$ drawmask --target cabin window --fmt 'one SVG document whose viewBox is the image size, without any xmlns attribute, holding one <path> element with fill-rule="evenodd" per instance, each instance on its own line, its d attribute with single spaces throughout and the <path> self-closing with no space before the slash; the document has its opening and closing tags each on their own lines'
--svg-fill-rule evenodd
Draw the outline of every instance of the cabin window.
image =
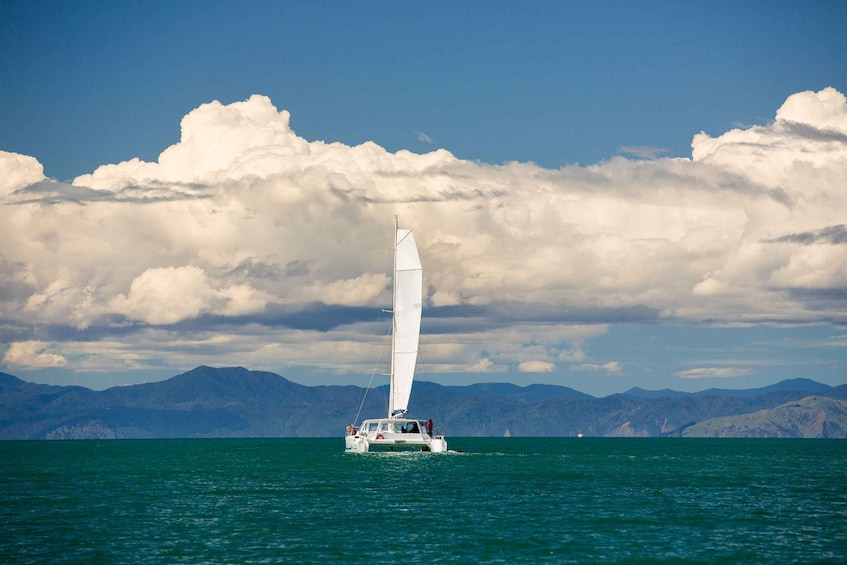
<svg viewBox="0 0 847 565">
<path fill-rule="evenodd" d="M 380 431 L 384 432 L 388 432 L 389 430 L 389 423 L 387 422 L 383 422 L 380 427 Z"/>
<path fill-rule="evenodd" d="M 420 429 L 417 422 L 413 421 L 407 421 L 403 422 L 395 422 L 395 429 L 396 433 L 420 433 Z"/>
<path fill-rule="evenodd" d="M 376 422 L 369 422 L 368 425 L 367 430 L 370 431 L 376 431 L 378 427 L 378 423 Z"/>
</svg>

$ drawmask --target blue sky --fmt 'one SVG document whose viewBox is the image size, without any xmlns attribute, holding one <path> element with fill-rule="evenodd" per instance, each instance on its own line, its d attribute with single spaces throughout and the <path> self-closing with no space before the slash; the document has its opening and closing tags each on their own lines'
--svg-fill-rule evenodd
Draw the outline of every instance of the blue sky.
<svg viewBox="0 0 847 565">
<path fill-rule="evenodd" d="M 249 4 L 210 2 L 99 3 L 4 2 L 2 45 L 4 73 L 2 143 L 5 149 L 38 156 L 47 175 L 65 181 L 102 165 L 139 157 L 149 161 L 178 139 L 179 119 L 200 104 L 215 99 L 230 103 L 260 92 L 292 113 L 294 129 L 305 138 L 357 144 L 370 139 L 390 150 L 428 150 L 413 134 L 419 130 L 460 158 L 487 162 L 532 161 L 548 168 L 573 163 L 591 164 L 617 154 L 622 145 L 647 145 L 666 149 L 668 155 L 689 156 L 691 136 L 701 130 L 717 135 L 737 123 L 763 123 L 791 93 L 831 86 L 843 91 L 847 42 L 842 33 L 847 14 L 842 2 L 719 2 L 706 5 L 672 2 L 538 2 L 528 8 L 520 3 L 474 2 L 412 6 L 384 1 L 367 7 L 345 2 L 254 2 Z"/>
<path fill-rule="evenodd" d="M 847 382 L 847 328 L 843 169 L 845 160 L 843 93 L 847 92 L 847 9 L 843 2 L 719 2 L 702 5 L 670 2 L 398 3 L 296 2 L 142 2 L 3 2 L 0 23 L 0 150 L 15 156 L 2 160 L 0 268 L 0 370 L 37 382 L 103 387 L 166 378 L 201 363 L 273 370 L 300 382 L 366 384 L 374 362 L 379 310 L 386 300 L 382 254 L 356 260 L 385 235 L 396 212 L 417 233 L 429 286 L 421 377 L 448 384 L 492 381 L 561 383 L 598 396 L 631 388 L 745 388 L 802 376 L 837 385 Z"/>
</svg>

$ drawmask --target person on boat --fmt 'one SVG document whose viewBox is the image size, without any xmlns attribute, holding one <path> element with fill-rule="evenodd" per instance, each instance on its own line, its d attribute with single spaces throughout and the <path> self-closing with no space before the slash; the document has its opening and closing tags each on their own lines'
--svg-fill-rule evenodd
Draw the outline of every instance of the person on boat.
<svg viewBox="0 0 847 565">
<path fill-rule="evenodd" d="M 433 435 L 433 423 L 432 419 L 429 419 L 427 423 L 427 430 L 430 437 L 434 436 Z"/>
</svg>

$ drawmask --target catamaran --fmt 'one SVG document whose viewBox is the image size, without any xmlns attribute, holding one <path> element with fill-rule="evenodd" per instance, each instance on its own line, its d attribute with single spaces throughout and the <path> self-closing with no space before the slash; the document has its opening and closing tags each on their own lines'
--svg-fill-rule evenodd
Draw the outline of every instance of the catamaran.
<svg viewBox="0 0 847 565">
<path fill-rule="evenodd" d="M 385 451 L 413 450 L 438 453 L 447 451 L 447 442 L 440 430 L 434 431 L 432 420 L 413 419 L 405 417 L 408 409 L 418 352 L 421 319 L 422 297 L 422 268 L 417 247 L 411 230 L 399 228 L 395 217 L 393 285 L 393 318 L 389 396 L 387 417 L 364 420 L 360 426 L 352 425 L 348 427 L 345 443 L 346 452 L 361 453 L 380 450 Z"/>
</svg>

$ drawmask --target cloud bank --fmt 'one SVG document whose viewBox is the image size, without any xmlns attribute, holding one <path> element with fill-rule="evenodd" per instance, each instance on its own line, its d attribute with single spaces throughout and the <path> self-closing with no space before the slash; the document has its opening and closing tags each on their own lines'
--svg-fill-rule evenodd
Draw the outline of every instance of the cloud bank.
<svg viewBox="0 0 847 565">
<path fill-rule="evenodd" d="M 425 267 L 426 307 L 424 322 L 434 353 L 425 361 L 432 371 L 502 371 L 549 372 L 562 367 L 620 373 L 615 359 L 583 364 L 583 344 L 612 323 L 666 320 L 733 324 L 847 322 L 847 249 L 844 224 L 847 213 L 847 101 L 842 93 L 829 89 L 790 95 L 769 124 L 735 129 L 714 137 L 702 132 L 692 138 L 692 158 L 657 158 L 661 149 L 630 147 L 625 151 L 650 160 L 617 157 L 594 165 L 545 169 L 530 163 L 486 164 L 461 160 L 442 149 L 423 154 L 387 151 L 372 141 L 356 146 L 302 139 L 290 128 L 290 115 L 259 94 L 234 104 L 205 103 L 182 118 L 180 142 L 165 149 L 154 163 L 136 159 L 102 166 L 66 185 L 45 177 L 42 165 L 33 157 L 0 151 L 0 327 L 4 367 L 17 369 L 61 365 L 77 370 L 187 366 L 197 362 L 245 363 L 253 367 L 310 365 L 336 371 L 360 371 L 375 359 L 383 331 L 376 328 L 374 312 L 390 303 L 388 243 L 394 215 L 415 232 Z"/>
</svg>

